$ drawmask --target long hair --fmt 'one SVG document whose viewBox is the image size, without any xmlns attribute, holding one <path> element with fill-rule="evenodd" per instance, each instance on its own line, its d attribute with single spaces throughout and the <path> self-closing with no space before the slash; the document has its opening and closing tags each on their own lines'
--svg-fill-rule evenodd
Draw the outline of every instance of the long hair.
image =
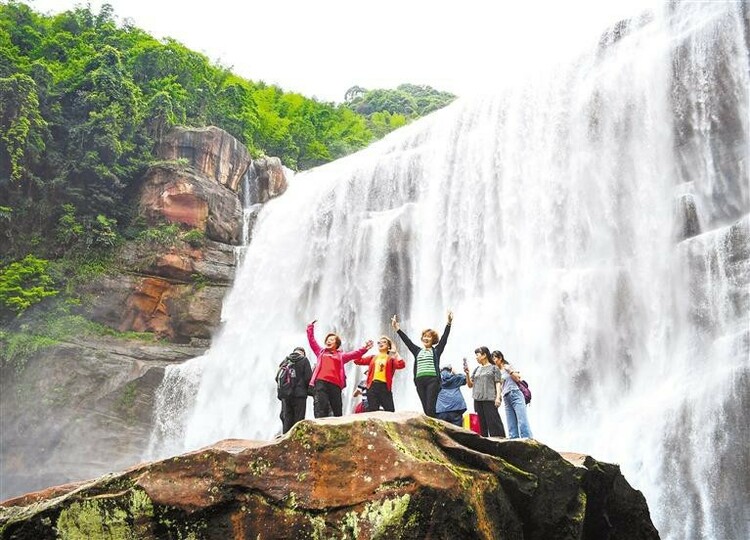
<svg viewBox="0 0 750 540">
<path fill-rule="evenodd" d="M 505 360 L 503 353 L 499 350 L 494 350 L 492 353 L 492 357 L 500 360 L 501 364 L 508 364 L 507 360 Z"/>
<path fill-rule="evenodd" d="M 489 349 L 485 346 L 481 346 L 477 348 L 476 348 L 474 352 L 477 353 L 481 353 L 485 355 L 488 361 L 490 361 L 491 354 Z"/>
</svg>

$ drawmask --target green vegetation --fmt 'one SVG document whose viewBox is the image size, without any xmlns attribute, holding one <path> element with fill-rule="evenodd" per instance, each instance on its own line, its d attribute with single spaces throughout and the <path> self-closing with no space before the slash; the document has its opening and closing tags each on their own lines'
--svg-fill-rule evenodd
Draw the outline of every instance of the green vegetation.
<svg viewBox="0 0 750 540">
<path fill-rule="evenodd" d="M 48 297 L 56 295 L 60 292 L 52 288 L 53 281 L 48 272 L 49 261 L 32 256 L 28 254 L 23 260 L 9 264 L 0 270 L 0 313 L 8 311 L 20 314 L 30 307 Z"/>
<path fill-rule="evenodd" d="M 148 227 L 132 206 L 145 169 L 156 163 L 180 169 L 188 167 L 188 160 L 156 161 L 155 148 L 172 126 L 220 126 L 246 145 L 253 156 L 276 155 L 289 167 L 303 169 L 322 164 L 352 152 L 421 115 L 448 103 L 454 97 L 422 86 L 404 85 L 395 90 L 350 89 L 344 104 L 324 103 L 259 82 L 243 79 L 221 65 L 169 38 L 160 40 L 127 23 L 118 25 L 111 6 L 104 4 L 98 14 L 84 6 L 52 16 L 42 15 L 23 3 L 12 0 L 0 2 L 0 329 L 0 366 L 21 364 L 35 351 L 60 339 L 109 331 L 82 318 L 78 307 L 88 300 L 80 294 L 80 285 L 115 269 L 117 247 L 128 239 L 153 253 L 182 241 L 197 249 L 206 243 L 204 232 L 167 224 Z M 199 276 L 193 278 L 197 289 L 208 281 Z"/>
<path fill-rule="evenodd" d="M 451 103 L 457 97 L 451 93 L 438 91 L 426 85 L 401 84 L 395 90 L 387 89 L 380 89 L 368 90 L 358 86 L 351 87 L 345 94 L 345 100 L 348 107 L 367 118 L 368 127 L 376 137 L 381 137 L 391 131 L 406 124 L 410 120 L 426 115 Z"/>
<path fill-rule="evenodd" d="M 447 103 L 453 97 L 424 86 L 402 85 L 396 90 L 348 91 L 347 103 L 339 105 L 317 101 L 267 84 L 243 79 L 221 65 L 171 39 L 158 40 L 133 25 L 118 25 L 111 6 L 104 4 L 98 14 L 84 6 L 53 16 L 40 15 L 27 5 L 12 0 L 0 5 L 0 220 L 4 234 L 0 234 L 0 262 L 22 258 L 32 246 L 34 255 L 52 259 L 72 244 L 116 244 L 119 225 L 125 228 L 133 215 L 128 203 L 146 167 L 154 161 L 153 149 L 172 125 L 219 126 L 244 143 L 254 156 L 277 155 L 288 167 L 303 169 L 319 165 L 354 151 L 412 119 Z"/>
<path fill-rule="evenodd" d="M 119 332 L 107 326 L 91 321 L 81 315 L 73 313 L 74 303 L 55 299 L 56 303 L 37 313 L 31 313 L 24 317 L 8 320 L 7 329 L 0 329 L 0 368 L 12 368 L 18 372 L 22 371 L 28 359 L 41 349 L 66 341 L 73 341 L 79 338 L 89 336 L 106 336 L 129 340 L 156 341 L 155 334 L 144 332 Z"/>
</svg>

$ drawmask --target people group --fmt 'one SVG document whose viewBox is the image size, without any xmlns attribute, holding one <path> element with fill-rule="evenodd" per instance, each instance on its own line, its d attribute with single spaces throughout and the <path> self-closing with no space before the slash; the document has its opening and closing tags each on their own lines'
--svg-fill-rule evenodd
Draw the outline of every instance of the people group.
<svg viewBox="0 0 750 540">
<path fill-rule="evenodd" d="M 507 437 L 498 409 L 504 402 L 509 438 L 532 438 L 524 396 L 518 386 L 521 380 L 520 373 L 506 361 L 502 352 L 498 350 L 491 352 L 487 346 L 476 347 L 475 356 L 478 365 L 471 372 L 465 357 L 463 361 L 463 373 L 456 373 L 450 364 L 440 368 L 440 361 L 447 343 L 454 314 L 449 310 L 442 337 L 433 329 L 429 328 L 422 331 L 419 345 L 415 344 L 402 329 L 395 314 L 391 320 L 391 326 L 413 357 L 413 381 L 425 415 L 462 426 L 467 406 L 460 389 L 465 384 L 471 389 L 481 435 L 487 437 Z M 340 336 L 332 332 L 327 333 L 321 346 L 316 339 L 314 320 L 307 325 L 308 344 L 317 360 L 313 369 L 306 357 L 304 348 L 298 347 L 283 361 L 277 374 L 277 382 L 283 369 L 295 368 L 293 391 L 279 392 L 282 408 L 281 414 L 283 434 L 305 417 L 307 395 L 313 396 L 313 410 L 315 418 L 343 415 L 342 392 L 346 385 L 345 365 L 351 361 L 358 365 L 367 366 L 367 380 L 358 386 L 359 392 L 366 396 L 359 408 L 370 412 L 381 410 L 395 412 L 392 388 L 395 372 L 406 367 L 406 363 L 397 351 L 392 340 L 386 335 L 379 336 L 376 354 L 365 354 L 375 343 L 369 339 L 360 348 L 345 352 L 340 350 L 342 342 Z"/>
</svg>

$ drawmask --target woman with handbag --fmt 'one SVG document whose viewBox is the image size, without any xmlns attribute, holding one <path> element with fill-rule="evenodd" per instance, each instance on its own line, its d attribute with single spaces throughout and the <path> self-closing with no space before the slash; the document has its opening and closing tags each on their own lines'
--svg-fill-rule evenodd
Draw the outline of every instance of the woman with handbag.
<svg viewBox="0 0 750 540">
<path fill-rule="evenodd" d="M 533 438 L 527 415 L 527 407 L 524 396 L 519 386 L 522 380 L 519 372 L 514 369 L 513 366 L 506 361 L 502 352 L 496 349 L 492 354 L 493 363 L 501 370 L 502 376 L 502 394 L 505 404 L 506 416 L 509 432 L 509 438 Z"/>
</svg>

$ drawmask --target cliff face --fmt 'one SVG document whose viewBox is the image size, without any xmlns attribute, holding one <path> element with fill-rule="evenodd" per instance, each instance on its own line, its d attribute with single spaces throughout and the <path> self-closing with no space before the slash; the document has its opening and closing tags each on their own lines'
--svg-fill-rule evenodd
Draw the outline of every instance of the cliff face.
<svg viewBox="0 0 750 540">
<path fill-rule="evenodd" d="M 96 298 L 90 316 L 94 319 L 122 331 L 152 331 L 171 341 L 184 342 L 208 339 L 219 323 L 222 299 L 233 279 L 235 267 L 235 247 L 241 243 L 243 231 L 242 205 L 238 191 L 243 177 L 254 168 L 247 149 L 229 134 L 215 127 L 199 129 L 177 128 L 167 135 L 159 146 L 157 157 L 165 161 L 150 168 L 145 174 L 138 196 L 138 211 L 147 225 L 156 226 L 172 223 L 190 231 L 196 241 L 192 243 L 177 239 L 168 246 L 132 243 L 125 246 L 119 257 L 126 274 L 94 282 L 89 292 Z"/>
<path fill-rule="evenodd" d="M 274 539 L 289 538 L 396 539 L 400 538 L 459 539 L 657 539 L 643 495 L 629 486 L 617 466 L 599 462 L 589 456 L 560 454 L 533 440 L 490 440 L 423 415 L 380 412 L 339 419 L 301 421 L 283 438 L 271 443 L 229 440 L 190 454 L 140 466 L 90 482 L 49 489 L 6 502 L 0 508 L 0 522 L 3 538 L 195 538 Z"/>
<path fill-rule="evenodd" d="M 180 225 L 182 232 L 168 244 L 129 242 L 119 252 L 115 266 L 120 270 L 92 281 L 84 289 L 87 317 L 121 332 L 153 332 L 163 340 L 156 344 L 116 338 L 79 339 L 71 335 L 70 342 L 40 350 L 21 373 L 7 373 L 0 381 L 0 425 L 3 434 L 0 449 L 0 498 L 62 482 L 81 479 L 136 463 L 146 448 L 151 429 L 153 396 L 163 377 L 164 367 L 203 354 L 219 324 L 223 299 L 233 280 L 237 258 L 236 247 L 241 243 L 243 222 L 240 188 L 243 176 L 250 171 L 249 180 L 264 174 L 262 190 L 257 181 L 249 184 L 254 193 L 264 192 L 264 201 L 283 192 L 286 182 L 280 161 L 270 158 L 253 163 L 246 148 L 226 132 L 213 127 L 200 129 L 179 128 L 167 135 L 157 151 L 162 162 L 146 171 L 137 199 L 138 209 L 146 224 L 154 227 L 172 223 Z M 193 242 L 185 240 L 185 231 L 193 234 Z"/>
</svg>

